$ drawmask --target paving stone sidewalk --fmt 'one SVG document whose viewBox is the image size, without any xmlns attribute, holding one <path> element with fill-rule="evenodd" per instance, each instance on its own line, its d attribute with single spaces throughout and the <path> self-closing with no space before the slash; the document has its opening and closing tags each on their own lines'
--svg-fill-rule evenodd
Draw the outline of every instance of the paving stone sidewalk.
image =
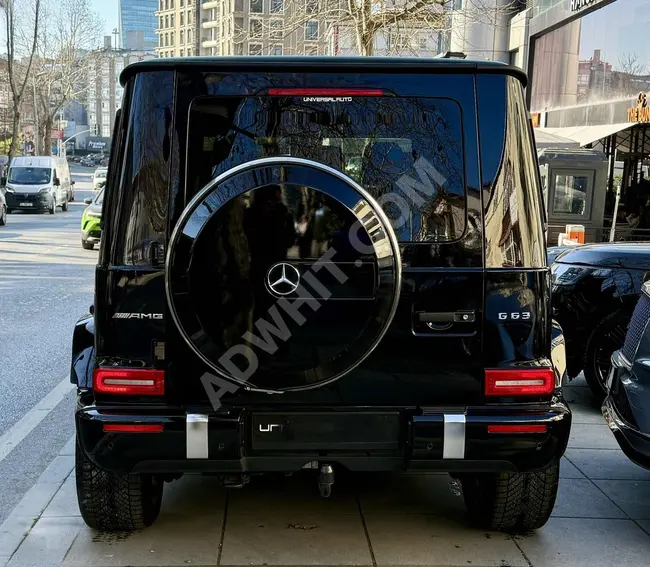
<svg viewBox="0 0 650 567">
<path fill-rule="evenodd" d="M 451 494 L 447 475 L 377 475 L 339 479 L 329 500 L 318 497 L 315 480 L 301 477 L 256 477 L 241 491 L 224 491 L 213 477 L 188 476 L 167 486 L 161 516 L 151 528 L 135 534 L 101 534 L 88 529 L 80 518 L 75 496 L 72 439 L 0 528 L 0 567 L 201 566 L 226 565 L 345 565 L 482 567 L 608 567 L 615 565 L 648 567 L 650 554 L 650 472 L 631 463 L 620 451 L 582 381 L 565 389 L 567 399 L 572 402 L 574 421 L 569 449 L 562 463 L 560 493 L 552 520 L 535 534 L 514 538 L 500 533 L 477 530 L 467 524 L 462 499 Z"/>
</svg>

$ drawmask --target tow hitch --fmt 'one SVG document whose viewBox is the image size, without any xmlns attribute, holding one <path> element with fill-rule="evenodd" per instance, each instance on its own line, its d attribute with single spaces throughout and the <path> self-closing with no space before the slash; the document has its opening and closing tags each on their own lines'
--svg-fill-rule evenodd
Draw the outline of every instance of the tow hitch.
<svg viewBox="0 0 650 567">
<path fill-rule="evenodd" d="M 320 469 L 318 484 L 319 482 L 319 489 L 321 497 L 328 498 L 331 494 L 331 488 L 335 481 L 334 471 L 332 466 L 328 464 L 323 464 Z"/>
</svg>

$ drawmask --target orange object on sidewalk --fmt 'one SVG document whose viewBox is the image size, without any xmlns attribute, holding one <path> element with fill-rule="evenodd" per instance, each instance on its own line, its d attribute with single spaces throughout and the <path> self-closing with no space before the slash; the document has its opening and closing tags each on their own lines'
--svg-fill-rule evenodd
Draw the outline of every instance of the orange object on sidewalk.
<svg viewBox="0 0 650 567">
<path fill-rule="evenodd" d="M 585 227 L 582 225 L 566 225 L 566 232 L 570 240 L 576 240 L 580 244 L 584 244 L 585 240 Z"/>
</svg>

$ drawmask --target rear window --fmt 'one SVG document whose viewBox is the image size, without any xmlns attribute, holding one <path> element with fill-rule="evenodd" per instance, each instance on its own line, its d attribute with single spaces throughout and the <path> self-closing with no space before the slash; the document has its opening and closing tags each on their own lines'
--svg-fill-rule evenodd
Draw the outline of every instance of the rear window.
<svg viewBox="0 0 650 567">
<path fill-rule="evenodd" d="M 253 97 L 199 97 L 191 105 L 187 152 L 187 185 L 189 198 L 216 176 L 240 164 L 263 157 L 286 156 L 300 157 L 326 164 L 350 176 L 380 202 L 395 226 L 399 240 L 413 242 L 445 242 L 459 239 L 466 229 L 466 204 L 461 110 L 454 100 L 438 98 L 273 96 Z"/>
</svg>

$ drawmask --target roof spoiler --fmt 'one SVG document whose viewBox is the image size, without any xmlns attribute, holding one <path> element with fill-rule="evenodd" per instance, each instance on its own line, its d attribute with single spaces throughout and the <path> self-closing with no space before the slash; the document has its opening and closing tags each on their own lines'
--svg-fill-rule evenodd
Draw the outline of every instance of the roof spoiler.
<svg viewBox="0 0 650 567">
<path fill-rule="evenodd" d="M 434 56 L 433 58 L 451 58 L 466 59 L 467 55 L 462 52 L 458 52 L 448 51 Z"/>
</svg>

